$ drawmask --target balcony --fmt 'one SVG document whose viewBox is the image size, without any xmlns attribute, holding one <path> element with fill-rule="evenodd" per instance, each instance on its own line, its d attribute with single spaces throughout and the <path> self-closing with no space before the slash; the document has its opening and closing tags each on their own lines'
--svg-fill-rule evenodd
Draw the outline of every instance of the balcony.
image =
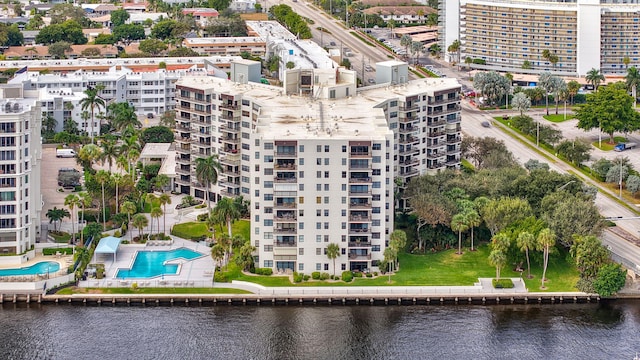
<svg viewBox="0 0 640 360">
<path fill-rule="evenodd" d="M 365 241 L 357 241 L 353 242 L 351 240 L 348 244 L 349 247 L 369 247 L 373 244 L 371 242 Z"/>
<path fill-rule="evenodd" d="M 176 184 L 188 186 L 192 184 L 191 183 L 189 179 L 185 179 L 177 178 L 175 180 Z"/>
<path fill-rule="evenodd" d="M 447 166 L 457 165 L 460 164 L 460 159 L 450 159 L 452 160 L 447 160 L 446 163 Z"/>
<path fill-rule="evenodd" d="M 274 180 L 277 183 L 293 183 L 297 182 L 297 178 L 295 177 L 275 177 Z"/>
<path fill-rule="evenodd" d="M 229 155 L 225 156 L 221 156 L 219 160 L 220 164 L 224 165 L 233 166 L 239 166 L 240 164 L 240 156 L 238 155 Z"/>
<path fill-rule="evenodd" d="M 240 130 L 238 126 L 231 126 L 227 124 L 224 124 L 219 126 L 220 131 L 224 132 L 233 133 L 238 133 Z"/>
<path fill-rule="evenodd" d="M 447 138 L 447 144 L 453 144 L 461 142 L 461 138 L 459 137 L 453 137 L 451 138 Z"/>
<path fill-rule="evenodd" d="M 414 165 L 419 163 L 419 160 L 414 158 L 412 159 L 405 160 L 403 161 L 399 161 L 399 165 L 403 166 L 407 166 Z"/>
<path fill-rule="evenodd" d="M 369 202 L 363 202 L 351 201 L 349 207 L 351 209 L 366 209 L 371 208 L 371 203 Z"/>
<path fill-rule="evenodd" d="M 221 114 L 219 118 L 220 118 L 221 121 L 228 121 L 239 122 L 241 121 L 241 117 L 239 116 L 233 116 L 233 114 Z"/>
<path fill-rule="evenodd" d="M 295 151 L 276 151 L 275 154 L 275 156 L 283 158 L 284 157 L 289 157 L 293 158 L 297 157 L 297 152 Z"/>
<path fill-rule="evenodd" d="M 201 121 L 199 116 L 193 116 L 191 120 L 192 123 L 195 124 L 201 125 L 205 125 L 207 126 L 212 124 L 211 119 L 207 120 L 205 116 Z"/>
<path fill-rule="evenodd" d="M 401 111 L 406 111 L 404 112 L 412 111 L 416 111 L 420 108 L 419 107 L 417 104 L 405 104 L 404 106 L 400 106 L 399 109 Z"/>
<path fill-rule="evenodd" d="M 371 221 L 371 216 L 369 215 L 353 215 L 349 216 L 349 221 L 360 222 L 366 222 Z"/>
<path fill-rule="evenodd" d="M 350 228 L 349 231 L 350 234 L 365 234 L 370 232 L 370 229 L 368 228 Z"/>
<path fill-rule="evenodd" d="M 350 163 L 349 165 L 349 169 L 371 169 L 371 164 L 369 163 Z"/>
<path fill-rule="evenodd" d="M 191 127 L 187 125 L 177 124 L 175 128 L 176 130 L 180 130 L 184 131 L 189 132 L 191 131 Z"/>
<path fill-rule="evenodd" d="M 371 156 L 371 152 L 367 151 L 357 151 L 353 152 L 350 152 L 350 156 L 356 158 L 367 158 Z"/>
<path fill-rule="evenodd" d="M 176 136 L 175 139 L 176 142 L 182 144 L 186 143 L 190 143 L 191 142 L 191 138 L 186 136 L 184 137 L 180 137 Z"/>
<path fill-rule="evenodd" d="M 190 146 L 177 146 L 175 150 L 176 150 L 177 153 L 188 154 L 190 154 L 191 151 Z"/>
<path fill-rule="evenodd" d="M 229 197 L 233 198 L 238 196 L 240 195 L 239 191 L 237 192 L 232 192 L 227 190 L 224 190 L 220 191 L 220 193 L 222 196 Z"/>
<path fill-rule="evenodd" d="M 442 119 L 440 120 L 432 121 L 427 123 L 427 126 L 432 127 L 441 126 L 446 124 L 448 122 L 444 119 Z"/>
<path fill-rule="evenodd" d="M 452 129 L 446 129 L 446 134 L 450 134 L 449 135 L 453 134 L 457 134 L 461 132 L 461 129 L 459 128 L 456 128 Z"/>
<path fill-rule="evenodd" d="M 237 189 L 240 187 L 240 184 L 232 181 L 224 180 L 219 180 L 218 184 L 223 187 Z"/>
<path fill-rule="evenodd" d="M 297 221 L 297 217 L 294 215 L 283 215 L 281 216 L 275 216 L 273 220 L 275 221 L 273 222 L 295 222 Z"/>
<path fill-rule="evenodd" d="M 191 172 L 190 168 L 186 168 L 176 167 L 175 171 L 176 171 L 177 174 L 190 175 L 191 173 Z"/>
<path fill-rule="evenodd" d="M 420 139 L 418 137 L 414 137 L 408 136 L 406 137 L 401 137 L 399 141 L 399 144 L 414 144 L 419 143 Z"/>
<path fill-rule="evenodd" d="M 295 228 L 276 228 L 278 227 L 274 228 L 274 233 L 281 234 L 293 234 L 297 233 L 297 229 Z"/>
<path fill-rule="evenodd" d="M 415 155 L 419 154 L 420 150 L 417 148 L 412 148 L 408 149 L 404 149 L 399 151 L 399 154 L 405 156 L 411 155 Z"/>
<path fill-rule="evenodd" d="M 211 155 L 209 149 L 204 150 L 202 149 L 191 149 L 191 155 L 194 155 L 198 157 L 206 157 Z"/>
<path fill-rule="evenodd" d="M 418 174 L 418 170 L 414 169 L 410 169 L 408 170 L 400 173 L 401 178 L 402 177 L 406 177 L 416 175 Z"/>
<path fill-rule="evenodd" d="M 348 254 L 349 260 L 371 260 L 371 254 L 364 254 L 350 253 Z"/>
<path fill-rule="evenodd" d="M 238 109 L 238 105 L 236 103 L 236 105 L 228 103 L 223 102 L 219 104 L 219 108 L 222 109 L 236 110 Z"/>
<path fill-rule="evenodd" d="M 274 168 L 277 170 L 296 170 L 297 168 L 297 167 L 294 162 L 290 162 L 288 163 L 278 163 L 274 164 Z"/>
<path fill-rule="evenodd" d="M 419 129 L 417 126 L 407 126 L 399 128 L 399 133 L 402 134 L 411 134 L 420 130 Z"/>
<path fill-rule="evenodd" d="M 371 197 L 372 195 L 372 194 L 371 190 L 361 191 L 359 190 L 355 191 L 349 190 L 349 196 L 360 197 Z"/>
<path fill-rule="evenodd" d="M 295 209 L 297 208 L 297 204 L 293 202 L 289 202 L 285 203 L 278 203 L 274 204 L 274 209 Z"/>
<path fill-rule="evenodd" d="M 297 243 L 295 242 L 274 242 L 274 247 L 296 247 L 297 245 Z"/>
<path fill-rule="evenodd" d="M 240 139 L 239 138 L 221 137 L 220 138 L 221 142 L 226 143 L 234 144 L 238 144 L 240 143 Z"/>
<path fill-rule="evenodd" d="M 349 179 L 349 183 L 371 183 L 372 181 L 373 180 L 369 177 L 350 177 Z"/>
<path fill-rule="evenodd" d="M 432 159 L 436 159 L 441 158 L 447 155 L 445 154 L 447 153 L 443 152 L 441 153 L 427 153 L 427 158 Z"/>
<path fill-rule="evenodd" d="M 452 102 L 456 102 L 460 100 L 460 96 L 458 95 L 455 96 L 451 98 L 445 98 L 436 100 L 432 100 L 432 98 L 429 98 L 429 100 L 428 104 L 431 105 L 437 105 L 444 104 Z"/>
<path fill-rule="evenodd" d="M 412 123 L 417 121 L 420 119 L 416 116 L 400 116 L 399 118 L 399 122 L 402 123 Z"/>
</svg>

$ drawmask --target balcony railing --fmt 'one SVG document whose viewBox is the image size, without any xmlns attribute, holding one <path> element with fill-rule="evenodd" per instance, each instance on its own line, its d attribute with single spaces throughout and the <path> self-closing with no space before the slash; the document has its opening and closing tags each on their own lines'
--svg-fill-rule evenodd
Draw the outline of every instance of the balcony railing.
<svg viewBox="0 0 640 360">
<path fill-rule="evenodd" d="M 408 155 L 417 154 L 419 153 L 419 149 L 417 148 L 410 148 L 412 149 L 408 149 L 400 150 L 399 153 L 401 155 Z"/>
<path fill-rule="evenodd" d="M 371 164 L 369 163 L 365 164 L 355 163 L 350 163 L 349 165 L 349 169 L 371 169 Z"/>
<path fill-rule="evenodd" d="M 222 156 L 219 161 L 222 165 L 239 166 L 240 164 L 240 160 L 238 156 Z"/>
<path fill-rule="evenodd" d="M 371 156 L 371 152 L 368 152 L 359 151 L 355 152 L 350 152 L 350 156 L 353 157 L 369 157 Z"/>
<path fill-rule="evenodd" d="M 296 228 L 274 228 L 274 233 L 294 234 L 298 231 L 297 230 Z"/>
<path fill-rule="evenodd" d="M 222 137 L 220 138 L 222 142 L 227 143 L 235 144 L 239 144 L 240 140 L 239 138 L 234 138 Z"/>
<path fill-rule="evenodd" d="M 403 137 L 405 138 L 401 138 L 399 141 L 400 144 L 412 144 L 417 143 L 421 140 L 417 137 Z"/>
<path fill-rule="evenodd" d="M 241 194 L 238 192 L 231 192 L 227 190 L 223 190 L 220 192 L 222 196 L 229 197 L 235 197 Z"/>
<path fill-rule="evenodd" d="M 348 245 L 350 247 L 369 247 L 373 244 L 370 242 L 361 241 L 358 241 L 354 242 L 349 242 Z"/>
<path fill-rule="evenodd" d="M 459 137 L 455 137 L 453 138 L 449 138 L 446 140 L 448 144 L 452 144 L 456 143 L 461 142 L 461 138 Z"/>
<path fill-rule="evenodd" d="M 400 160 L 399 165 L 404 166 L 414 165 L 418 163 L 420 161 L 417 159 L 408 159 L 410 160 L 401 161 Z"/>
<path fill-rule="evenodd" d="M 290 215 L 292 216 L 275 216 L 274 218 L 274 222 L 295 222 L 297 221 L 297 217 L 294 215 Z"/>
<path fill-rule="evenodd" d="M 178 167 L 175 170 L 177 174 L 181 174 L 190 175 L 191 172 L 190 169 L 185 169 Z"/>
<path fill-rule="evenodd" d="M 369 177 L 352 177 L 348 179 L 350 183 L 371 183 L 372 179 Z"/>
<path fill-rule="evenodd" d="M 224 109 L 236 110 L 238 109 L 238 105 L 235 105 L 227 103 L 221 103 L 219 106 L 219 108 Z"/>
<path fill-rule="evenodd" d="M 275 154 L 278 157 L 297 157 L 297 152 L 293 151 L 276 151 Z"/>
<path fill-rule="evenodd" d="M 403 172 L 400 173 L 400 176 L 404 177 L 411 176 L 418 174 L 418 170 L 414 169 L 410 169 L 410 170 Z"/>
<path fill-rule="evenodd" d="M 274 245 L 276 247 L 295 247 L 297 246 L 296 242 L 275 242 Z"/>
<path fill-rule="evenodd" d="M 362 209 L 367 208 L 371 208 L 371 203 L 369 202 L 350 202 L 350 203 L 349 207 L 352 209 L 357 209 L 361 208 Z"/>
<path fill-rule="evenodd" d="M 371 190 L 359 191 L 351 191 L 350 189 L 349 194 L 350 196 L 365 197 L 371 196 Z"/>
<path fill-rule="evenodd" d="M 274 180 L 277 183 L 293 183 L 297 182 L 297 178 L 295 177 L 291 178 L 275 177 Z"/>
<path fill-rule="evenodd" d="M 370 232 L 370 229 L 368 228 L 350 228 L 349 231 L 349 233 L 357 234 L 368 233 Z"/>
<path fill-rule="evenodd" d="M 420 129 L 419 128 L 415 126 L 406 126 L 408 127 L 400 128 L 399 127 L 399 132 L 400 134 L 404 134 L 416 132 Z"/>
<path fill-rule="evenodd" d="M 274 206 L 275 209 L 293 209 L 297 208 L 297 204 L 295 203 L 278 203 L 274 204 Z"/>
<path fill-rule="evenodd" d="M 362 254 L 350 253 L 348 254 L 349 260 L 371 260 L 371 254 Z"/>
<path fill-rule="evenodd" d="M 445 119 L 441 119 L 443 120 L 432 121 L 427 123 L 427 126 L 430 127 L 441 126 L 446 124 L 447 123 Z"/>
<path fill-rule="evenodd" d="M 297 168 L 297 166 L 293 163 L 287 163 L 277 164 L 278 163 L 274 164 L 274 168 L 277 170 L 296 170 Z"/>
<path fill-rule="evenodd" d="M 416 104 L 412 104 L 407 106 L 406 103 L 404 106 L 400 106 L 399 109 L 401 111 L 415 111 L 419 109 L 419 106 Z"/>
<path fill-rule="evenodd" d="M 441 152 L 443 153 L 427 153 L 427 158 L 434 159 L 442 158 L 442 157 L 446 156 L 446 152 Z"/>
<path fill-rule="evenodd" d="M 349 216 L 349 220 L 352 221 L 357 221 L 362 222 L 371 221 L 371 216 L 353 215 L 351 216 Z"/>
<path fill-rule="evenodd" d="M 431 105 L 438 105 L 453 102 L 459 101 L 460 99 L 459 95 L 454 96 L 456 97 L 450 98 L 445 98 L 437 100 L 429 100 L 428 104 Z"/>
</svg>

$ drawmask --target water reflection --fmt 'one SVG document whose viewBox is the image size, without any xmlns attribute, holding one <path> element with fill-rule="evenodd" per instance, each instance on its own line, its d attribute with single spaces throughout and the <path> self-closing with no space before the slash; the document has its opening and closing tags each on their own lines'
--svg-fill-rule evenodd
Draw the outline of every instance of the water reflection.
<svg viewBox="0 0 640 360">
<path fill-rule="evenodd" d="M 198 359 L 202 358 L 221 359 L 466 359 L 516 358 L 521 359 L 632 359 L 636 351 L 640 351 L 637 338 L 640 333 L 640 302 L 616 302 L 597 305 L 591 304 L 488 306 L 301 306 L 134 307 L 114 306 L 88 307 L 63 305 L 5 304 L 0 307 L 0 353 L 3 359 Z"/>
</svg>

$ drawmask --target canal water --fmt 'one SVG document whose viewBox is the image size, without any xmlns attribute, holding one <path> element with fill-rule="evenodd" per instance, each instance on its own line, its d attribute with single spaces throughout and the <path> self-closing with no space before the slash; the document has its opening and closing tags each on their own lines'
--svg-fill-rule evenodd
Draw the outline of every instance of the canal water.
<svg viewBox="0 0 640 360">
<path fill-rule="evenodd" d="M 186 306 L 102 306 L 6 304 L 0 306 L 0 358 L 5 359 L 420 359 L 611 359 L 632 360 L 640 348 L 640 302 L 635 300 L 595 304 L 464 306 L 270 306 L 214 306 L 210 307 Z"/>
</svg>

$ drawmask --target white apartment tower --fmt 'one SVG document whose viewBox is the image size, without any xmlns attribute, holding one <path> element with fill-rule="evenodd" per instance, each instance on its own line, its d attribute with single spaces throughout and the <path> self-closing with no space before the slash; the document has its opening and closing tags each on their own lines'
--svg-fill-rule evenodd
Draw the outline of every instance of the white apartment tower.
<svg viewBox="0 0 640 360">
<path fill-rule="evenodd" d="M 243 196 L 251 201 L 251 242 L 258 249 L 257 266 L 283 271 L 296 271 L 309 274 L 316 271 L 340 274 L 344 270 L 376 270 L 393 226 L 394 188 L 397 177 L 404 184 L 412 177 L 449 168 L 458 168 L 460 161 L 460 130 L 459 85 L 455 79 L 428 79 L 397 85 L 388 84 L 356 90 L 356 72 L 342 69 L 317 69 L 313 70 L 291 70 L 284 78 L 284 88 L 252 83 L 242 84 L 210 77 L 192 77 L 179 80 L 176 89 L 176 191 L 204 199 L 206 190 L 214 201 L 223 196 Z M 216 155 L 222 167 L 217 182 L 207 189 L 195 177 L 195 158 Z M 336 260 L 336 269 L 326 255 L 326 248 L 331 242 L 340 245 L 340 255 Z"/>
<path fill-rule="evenodd" d="M 32 249 L 39 229 L 42 206 L 42 200 L 40 190 L 40 165 L 42 153 L 42 148 L 40 140 L 41 115 L 39 103 L 34 99 L 23 99 L 21 87 L 6 87 L 0 88 L 0 251 L 6 255 L 15 255 L 1 257 L 0 261 L 5 264 L 18 264 L 23 262 L 33 255 Z"/>
</svg>

